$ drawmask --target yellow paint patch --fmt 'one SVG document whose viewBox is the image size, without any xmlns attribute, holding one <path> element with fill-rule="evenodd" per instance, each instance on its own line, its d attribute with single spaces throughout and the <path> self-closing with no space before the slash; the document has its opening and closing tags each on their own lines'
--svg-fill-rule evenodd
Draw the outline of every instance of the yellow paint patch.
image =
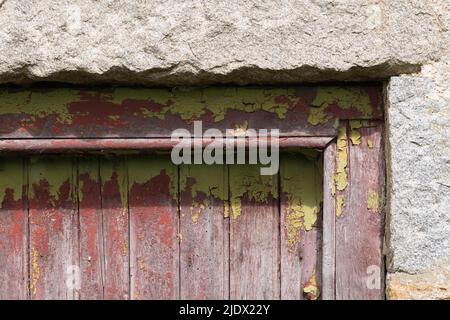
<svg viewBox="0 0 450 320">
<path fill-rule="evenodd" d="M 261 110 L 276 114 L 279 119 L 284 119 L 290 105 L 294 104 L 300 98 L 296 95 L 295 88 L 284 88 L 270 89 L 234 87 L 229 88 L 207 88 L 203 89 L 195 88 L 179 88 L 171 90 L 157 89 L 146 89 L 118 88 L 110 94 L 106 94 L 105 97 L 115 104 L 121 104 L 127 100 L 131 100 L 148 101 L 154 104 L 158 104 L 160 108 L 156 111 L 143 108 L 141 111 L 144 117 L 155 117 L 164 120 L 167 114 L 178 115 L 182 120 L 191 121 L 198 119 L 205 114 L 211 114 L 215 122 L 222 121 L 229 110 L 237 110 L 247 112 L 253 112 Z M 278 97 L 284 97 L 285 99 L 278 100 Z"/>
<path fill-rule="evenodd" d="M 244 136 L 246 133 L 247 128 L 248 130 L 248 121 L 246 120 L 241 124 L 236 124 L 235 127 L 234 132 L 234 136 Z"/>
<path fill-rule="evenodd" d="M 343 208 L 345 207 L 345 203 L 344 196 L 340 195 L 339 194 L 336 198 L 336 216 L 339 217 L 343 214 Z"/>
<path fill-rule="evenodd" d="M 69 103 L 81 100 L 80 99 L 79 90 L 60 88 L 56 90 L 34 91 L 20 90 L 22 91 L 13 91 L 6 89 L 0 90 L 0 115 L 13 114 L 17 115 L 26 114 L 31 115 L 34 121 L 37 118 L 43 118 L 53 114 L 60 123 L 71 124 L 73 115 L 69 114 L 68 107 Z"/>
<path fill-rule="evenodd" d="M 348 88 L 332 86 L 317 87 L 316 96 L 312 103 L 312 108 L 310 108 L 310 112 L 308 118 L 308 122 L 313 125 L 322 124 L 328 122 L 331 117 L 328 113 L 328 108 L 333 105 L 336 105 L 345 110 L 354 109 L 358 110 L 364 118 L 369 118 L 372 114 L 372 109 L 368 93 L 362 88 Z"/>
<path fill-rule="evenodd" d="M 320 296 L 320 290 L 317 284 L 316 273 L 315 269 L 312 275 L 308 281 L 304 286 L 303 291 L 304 294 L 308 300 L 317 300 Z"/>
<path fill-rule="evenodd" d="M 367 139 L 367 145 L 369 149 L 373 149 L 374 145 L 374 143 L 372 139 Z"/>
<path fill-rule="evenodd" d="M 191 217 L 193 222 L 196 223 L 205 209 L 212 205 L 212 201 L 215 199 L 223 201 L 224 216 L 229 215 L 227 201 L 228 203 L 228 180 L 227 167 L 224 165 L 182 165 L 180 172 L 180 191 L 183 192 L 187 187 L 187 182 L 189 178 L 192 178 L 190 188 L 192 202 L 190 208 Z"/>
<path fill-rule="evenodd" d="M 351 130 L 349 137 L 353 145 L 359 145 L 361 141 L 361 137 L 360 133 L 356 130 Z"/>
<path fill-rule="evenodd" d="M 368 121 L 366 120 L 350 120 L 350 132 L 349 137 L 352 142 L 353 145 L 359 145 L 361 141 L 361 135 L 359 131 L 357 129 L 368 126 Z"/>
<path fill-rule="evenodd" d="M 345 126 L 341 126 L 338 131 L 337 143 L 336 148 L 337 146 L 337 153 L 336 158 L 337 156 L 336 172 L 334 177 L 334 181 L 336 185 L 336 189 L 339 191 L 343 191 L 346 187 L 348 183 L 347 178 L 346 168 L 348 163 L 347 142 L 347 135 Z"/>
<path fill-rule="evenodd" d="M 245 195 L 248 200 L 260 203 L 268 203 L 269 197 L 278 198 L 278 188 L 276 176 L 260 175 L 260 165 L 235 165 L 230 167 L 230 175 L 231 211 L 233 219 L 236 220 L 241 215 L 242 207 L 242 200 Z"/>
<path fill-rule="evenodd" d="M 321 206 L 322 196 L 322 192 L 321 173 L 317 161 L 319 153 L 316 151 L 316 159 L 312 160 L 305 156 L 301 155 L 283 155 L 281 162 L 282 173 L 281 180 L 281 188 L 286 198 L 286 218 L 283 222 L 287 237 L 287 243 L 289 250 L 294 250 L 296 244 L 300 242 L 301 231 L 311 231 L 317 220 L 317 216 Z"/>
<path fill-rule="evenodd" d="M 30 289 L 32 294 L 35 295 L 37 290 L 37 283 L 40 277 L 40 268 L 38 262 L 38 258 L 39 254 L 37 250 L 34 248 L 32 250 L 32 262 L 31 260 L 32 268 L 32 272 L 30 285 Z"/>
<path fill-rule="evenodd" d="M 368 209 L 375 213 L 379 213 L 381 208 L 381 201 L 380 197 L 377 192 L 373 190 L 369 190 L 369 193 L 367 201 L 367 209 Z"/>
<path fill-rule="evenodd" d="M 327 123 L 330 117 L 322 108 L 311 108 L 309 112 L 309 114 L 307 120 L 309 123 L 315 126 L 316 125 Z"/>
</svg>

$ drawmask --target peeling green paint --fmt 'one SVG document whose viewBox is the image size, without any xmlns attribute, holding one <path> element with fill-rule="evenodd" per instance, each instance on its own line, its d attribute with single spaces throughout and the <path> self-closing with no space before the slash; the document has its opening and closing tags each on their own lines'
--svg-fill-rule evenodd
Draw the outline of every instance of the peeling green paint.
<svg viewBox="0 0 450 320">
<path fill-rule="evenodd" d="M 48 192 L 52 202 L 56 206 L 60 198 L 61 187 L 66 183 L 68 183 L 69 189 L 69 199 L 73 199 L 74 184 L 73 181 L 73 166 L 74 164 L 72 159 L 67 157 L 49 156 L 34 156 L 29 159 L 31 165 L 29 179 L 30 186 L 39 185 L 42 181 L 46 181 L 48 184 Z M 33 192 L 32 198 L 36 197 L 35 190 L 31 187 L 29 192 Z"/>
<path fill-rule="evenodd" d="M 340 108 L 345 110 L 354 109 L 360 112 L 364 118 L 370 118 L 373 112 L 369 96 L 365 90 L 361 88 L 353 87 L 322 86 L 317 88 L 316 98 L 312 102 L 308 118 L 308 122 L 313 125 L 323 124 L 330 120 L 331 116 L 327 111 L 328 108 L 333 105 L 338 105 Z"/>
<path fill-rule="evenodd" d="M 109 155 L 102 157 L 108 161 L 101 161 L 100 170 L 100 178 L 102 185 L 102 192 L 104 192 L 105 183 L 106 183 L 112 180 L 114 172 L 117 174 L 117 182 L 122 206 L 125 207 L 128 205 L 128 191 L 126 179 L 126 175 L 124 162 L 124 158 L 117 158 Z"/>
<path fill-rule="evenodd" d="M 181 88 L 169 90 L 163 89 L 149 89 L 117 88 L 109 95 L 103 96 L 113 103 L 120 104 L 127 100 L 149 101 L 160 105 L 159 110 L 149 110 L 143 107 L 141 110 L 144 117 L 155 117 L 164 120 L 167 114 L 178 115 L 183 121 L 192 121 L 198 119 L 207 113 L 211 113 L 215 122 L 223 120 L 228 110 L 238 110 L 248 112 L 254 112 L 258 110 L 262 110 L 276 114 L 281 119 L 285 118 L 289 105 L 289 101 L 295 101 L 299 99 L 294 88 L 280 88 L 274 89 L 229 87 L 231 88 Z M 281 102 L 276 100 L 282 96 L 289 98 Z"/>
<path fill-rule="evenodd" d="M 245 195 L 250 200 L 259 203 L 268 203 L 269 197 L 278 198 L 278 188 L 276 176 L 260 175 L 260 165 L 234 165 L 230 167 L 230 195 L 231 211 L 233 219 L 236 220 L 241 215 L 242 207 L 242 200 Z"/>
<path fill-rule="evenodd" d="M 68 124 L 72 123 L 72 116 L 69 112 L 67 107 L 69 103 L 80 100 L 79 90 L 71 89 L 61 88 L 56 90 L 36 91 L 20 90 L 22 91 L 10 91 L 7 89 L 0 89 L 0 114 L 16 114 L 14 115 L 27 114 L 35 118 L 42 118 L 51 115 L 55 115 L 58 121 L 62 123 Z"/>
<path fill-rule="evenodd" d="M 85 160 L 79 161 L 78 166 L 78 175 L 80 176 L 86 174 L 88 174 L 90 180 L 91 180 L 96 183 L 100 182 L 99 181 L 97 174 L 98 170 L 98 160 L 96 159 L 88 159 L 90 160 Z M 80 203 L 83 202 L 84 196 L 84 192 L 81 191 L 84 189 L 84 180 L 82 179 L 78 179 L 78 198 Z"/>
<path fill-rule="evenodd" d="M 178 174 L 176 166 L 171 163 L 166 157 L 152 157 L 150 156 L 146 157 L 142 156 L 140 157 L 133 157 L 128 160 L 129 183 L 130 189 L 135 184 L 144 184 L 156 177 L 164 173 L 169 177 L 169 191 L 172 198 L 176 201 L 178 201 Z"/>
<path fill-rule="evenodd" d="M 228 178 L 227 167 L 223 165 L 210 165 L 206 166 L 194 165 L 182 165 L 180 169 L 180 191 L 186 190 L 187 178 L 193 178 L 194 182 L 191 187 L 191 197 L 192 201 L 190 210 L 193 222 L 197 222 L 200 213 L 204 211 L 204 209 L 210 206 L 210 198 L 211 196 L 224 202 L 224 214 L 225 218 L 229 214 L 228 209 Z M 196 200 L 202 195 L 206 196 L 200 201 Z"/>
<path fill-rule="evenodd" d="M 282 172 L 281 181 L 281 188 L 286 198 L 286 221 L 284 221 L 287 235 L 287 243 L 289 249 L 293 249 L 296 244 L 300 242 L 300 231 L 310 231 L 313 227 L 317 220 L 317 216 L 320 210 L 322 199 L 322 192 L 321 173 L 316 161 L 307 158 L 301 155 L 283 155 L 281 163 Z"/>
<path fill-rule="evenodd" d="M 23 176 L 23 164 L 21 160 L 17 160 L 11 161 L 12 160 L 4 157 L 0 159 L 0 205 L 3 200 L 7 190 L 11 190 L 13 194 L 13 200 L 15 201 L 19 200 L 22 196 Z"/>
<path fill-rule="evenodd" d="M 17 115 L 27 114 L 30 118 L 23 121 L 31 122 L 51 115 L 55 116 L 57 121 L 62 124 L 74 124 L 77 116 L 89 116 L 89 110 L 77 111 L 68 107 L 72 102 L 83 102 L 88 103 L 79 107 L 86 108 L 91 104 L 94 112 L 96 102 L 107 102 L 111 105 L 102 104 L 105 113 L 110 106 L 113 114 L 106 114 L 105 118 L 115 121 L 120 121 L 123 107 L 124 114 L 145 118 L 153 118 L 164 120 L 169 115 L 177 116 L 184 121 L 189 122 L 197 120 L 206 115 L 211 116 L 213 121 L 218 122 L 224 120 L 229 111 L 234 110 L 248 113 L 263 111 L 275 114 L 278 119 L 285 119 L 290 108 L 298 107 L 305 108 L 309 103 L 311 108 L 303 109 L 309 123 L 313 125 L 317 125 L 325 123 L 336 117 L 336 108 L 353 113 L 357 111 L 356 118 L 370 118 L 377 106 L 371 105 L 369 94 L 365 88 L 357 87 L 318 86 L 315 98 L 310 102 L 311 96 L 301 94 L 301 88 L 295 87 L 266 88 L 262 87 L 176 88 L 169 89 L 157 88 L 136 88 L 120 87 L 109 90 L 83 90 L 72 88 L 65 88 L 38 90 L 16 90 L 0 89 L 0 115 L 12 114 Z"/>
</svg>

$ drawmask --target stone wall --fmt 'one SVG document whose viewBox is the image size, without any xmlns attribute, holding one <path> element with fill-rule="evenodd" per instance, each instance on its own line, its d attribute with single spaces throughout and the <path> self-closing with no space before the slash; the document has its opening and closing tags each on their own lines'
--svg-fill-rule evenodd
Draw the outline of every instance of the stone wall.
<svg viewBox="0 0 450 320">
<path fill-rule="evenodd" d="M 450 298 L 450 149 L 450 70 L 449 39 L 450 17 L 449 2 L 440 0 L 279 0 L 243 1 L 233 4 L 224 0 L 196 1 L 154 0 L 150 1 L 30 0 L 0 0 L 0 82 L 25 84 L 37 81 L 55 81 L 90 84 L 189 85 L 234 83 L 241 84 L 376 80 L 386 81 L 386 99 L 388 187 L 388 214 L 386 250 L 388 265 L 387 298 Z"/>
<path fill-rule="evenodd" d="M 138 0 L 134 1 L 120 0 L 0 0 L 0 82 L 24 82 L 28 80 L 49 80 L 69 82 L 115 82 L 154 85 L 181 85 L 215 83 L 276 83 L 313 81 L 386 79 L 393 75 L 418 71 L 423 63 L 438 58 L 444 45 L 441 40 L 442 24 L 433 3 L 441 0 L 414 1 L 410 0 L 254 0 L 237 1 L 232 4 L 226 0 L 199 1 L 195 0 Z"/>
</svg>

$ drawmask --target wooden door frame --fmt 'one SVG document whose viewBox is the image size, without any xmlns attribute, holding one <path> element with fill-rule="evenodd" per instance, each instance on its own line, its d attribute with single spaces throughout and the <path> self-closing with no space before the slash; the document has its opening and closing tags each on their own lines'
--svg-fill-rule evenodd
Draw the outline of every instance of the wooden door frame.
<svg viewBox="0 0 450 320">
<path fill-rule="evenodd" d="M 287 150 L 294 148 L 315 148 L 323 151 L 323 196 L 322 299 L 384 299 L 384 260 L 382 252 L 384 213 L 384 183 L 385 179 L 382 134 L 383 127 L 382 112 L 381 85 L 368 85 L 358 91 L 367 108 L 363 110 L 358 105 L 358 97 L 350 97 L 348 92 L 341 93 L 338 87 L 323 86 L 329 92 L 336 90 L 336 98 L 322 98 L 322 105 L 313 105 L 317 99 L 304 105 L 286 103 L 288 116 L 284 118 L 289 123 L 289 109 L 309 110 L 309 117 L 302 115 L 298 127 L 290 131 L 288 124 L 280 139 L 280 150 Z M 1 98 L 10 93 L 0 91 L 0 123 L 5 124 L 14 123 L 14 129 L 7 133 L 0 133 L 0 154 L 18 154 L 66 153 L 71 154 L 100 152 L 113 153 L 127 151 L 146 153 L 158 150 L 170 150 L 174 145 L 169 136 L 160 136 L 156 129 L 137 137 L 110 136 L 111 128 L 105 125 L 95 134 L 88 135 L 81 129 L 75 128 L 68 134 L 58 134 L 66 128 L 57 128 L 58 120 L 54 113 L 44 113 L 38 124 L 37 115 L 27 111 L 21 112 L 20 117 L 30 117 L 30 122 L 23 124 L 21 119 L 10 113 L 1 113 Z M 347 236 L 339 233 L 342 218 L 346 200 L 359 200 L 365 204 L 346 215 L 370 215 L 367 224 L 352 225 L 343 232 L 353 231 L 357 235 L 348 245 L 347 264 L 356 272 L 342 272 L 336 266 L 337 256 L 347 249 Z M 363 165 L 349 168 L 348 154 L 351 148 L 358 150 L 362 138 L 367 145 L 356 153 L 363 157 L 366 152 L 377 152 L 370 172 L 366 172 L 367 168 Z M 360 195 L 355 199 L 348 190 L 352 182 L 356 184 L 362 181 L 354 181 L 352 177 L 361 177 L 365 175 L 371 180 L 364 185 L 372 183 L 376 190 L 366 190 L 373 199 L 362 199 Z M 379 288 L 367 288 L 370 275 L 367 264 L 368 260 L 376 262 L 369 265 L 378 268 L 379 276 Z M 84 108 L 86 103 L 99 103 L 97 93 L 86 94 L 84 89 L 76 89 L 87 97 L 84 102 L 74 101 L 76 105 Z M 256 117 L 268 110 L 254 111 L 240 110 L 241 114 L 233 115 L 234 119 Z M 360 234 L 368 234 L 375 238 L 355 249 L 355 241 L 368 239 Z M 45 134 L 29 133 L 42 123 L 46 122 Z M 345 187 L 337 186 L 338 174 L 345 175 Z M 287 99 L 285 95 L 277 95 L 273 100 L 278 104 Z M 377 142 L 371 141 L 360 137 L 366 134 L 376 136 Z M 260 127 L 267 127 L 270 123 L 270 119 L 261 121 Z M 317 118 L 312 117 L 320 107 L 325 109 Z M 296 90 L 300 98 L 305 93 L 305 87 Z M 31 104 L 29 99 L 19 102 L 24 105 Z M 318 91 L 317 87 L 306 87 L 307 90 Z M 63 107 L 65 114 L 69 109 L 69 103 Z M 345 166 L 342 157 L 343 147 L 345 151 Z M 74 119 L 78 111 L 71 109 Z M 368 252 L 375 256 L 363 257 Z M 362 275 L 365 267 L 367 279 Z M 266 92 L 274 89 L 258 89 Z M 202 140 L 202 144 L 208 144 L 208 140 Z"/>
</svg>

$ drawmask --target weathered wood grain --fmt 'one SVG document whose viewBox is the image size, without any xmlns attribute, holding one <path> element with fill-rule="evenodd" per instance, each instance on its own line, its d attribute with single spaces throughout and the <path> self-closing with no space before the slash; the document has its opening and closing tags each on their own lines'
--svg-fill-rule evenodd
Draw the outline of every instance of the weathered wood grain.
<svg viewBox="0 0 450 320">
<path fill-rule="evenodd" d="M 99 158 L 82 158 L 78 160 L 78 203 L 80 230 L 80 242 L 79 246 L 80 250 L 80 294 L 79 298 L 84 300 L 89 299 L 103 299 L 104 256 L 103 240 L 103 224 L 100 175 Z"/>
<path fill-rule="evenodd" d="M 76 166 L 73 159 L 60 157 L 42 157 L 30 158 L 29 171 L 29 208 L 30 230 L 30 287 L 32 299 L 78 299 L 79 279 L 78 246 L 78 217 L 76 208 L 75 179 Z"/>
<path fill-rule="evenodd" d="M 335 254 L 335 234 L 336 216 L 335 205 L 334 178 L 336 163 L 336 143 L 333 142 L 328 145 L 324 151 L 324 171 L 323 178 L 324 180 L 323 189 L 323 244 L 322 248 L 323 252 L 322 275 L 322 300 L 335 300 Z"/>
<path fill-rule="evenodd" d="M 229 273 L 228 263 L 229 245 L 229 230 L 228 203 L 228 171 L 225 165 L 200 166 L 195 165 L 181 165 L 180 170 L 181 191 L 180 196 L 180 279 L 181 299 L 227 299 L 229 295 L 229 287 L 228 283 Z"/>
<path fill-rule="evenodd" d="M 282 156 L 280 165 L 281 169 L 280 178 L 280 201 L 281 223 L 281 255 L 280 259 L 281 271 L 281 299 L 290 300 L 316 299 L 320 296 L 321 244 L 319 236 L 321 234 L 320 221 L 322 194 L 321 174 L 318 164 L 320 153 L 311 153 L 311 158 L 301 154 L 287 154 Z M 304 291 L 306 285 L 315 292 Z"/>
<path fill-rule="evenodd" d="M 179 279 L 178 206 L 177 202 L 178 184 L 177 167 L 173 165 L 167 157 L 133 157 L 128 160 L 129 179 L 130 235 L 131 299 L 179 299 Z"/>
<path fill-rule="evenodd" d="M 52 89 L 38 88 L 19 90 L 0 90 L 0 137 L 12 139 L 33 138 L 108 138 L 119 137 L 124 138 L 169 137 L 174 129 L 181 128 L 192 130 L 192 123 L 196 120 L 202 121 L 205 129 L 214 127 L 221 130 L 246 127 L 255 129 L 278 128 L 283 136 L 333 136 L 337 133 L 334 124 L 337 119 L 381 119 L 381 86 L 361 85 L 342 85 L 340 86 L 293 86 L 273 88 L 265 87 L 248 87 L 161 89 L 143 88 L 56 88 Z"/>
<path fill-rule="evenodd" d="M 0 299 L 4 300 L 28 299 L 28 216 L 26 210 L 26 195 L 27 173 L 24 169 L 24 162 L 22 158 L 12 158 L 4 157 L 0 159 L 0 269 Z"/>
<path fill-rule="evenodd" d="M 231 196 L 232 218 L 230 229 L 230 299 L 280 299 L 280 270 L 279 266 L 280 252 L 280 234 L 278 202 L 278 183 L 277 175 L 271 176 L 260 176 L 259 166 L 253 165 L 230 166 L 230 192 Z"/>
<path fill-rule="evenodd" d="M 345 208 L 343 213 L 336 221 L 336 299 L 384 299 L 384 273 L 382 247 L 383 235 L 383 195 L 384 177 L 382 141 L 382 124 L 376 122 L 357 130 L 361 136 L 359 144 L 354 144 L 349 140 L 349 178 L 346 195 Z"/>
<path fill-rule="evenodd" d="M 103 228 L 104 268 L 104 299 L 130 299 L 130 294 L 129 245 L 129 225 L 127 171 L 124 157 L 103 157 L 100 162 L 101 195 L 102 201 Z"/>
</svg>

